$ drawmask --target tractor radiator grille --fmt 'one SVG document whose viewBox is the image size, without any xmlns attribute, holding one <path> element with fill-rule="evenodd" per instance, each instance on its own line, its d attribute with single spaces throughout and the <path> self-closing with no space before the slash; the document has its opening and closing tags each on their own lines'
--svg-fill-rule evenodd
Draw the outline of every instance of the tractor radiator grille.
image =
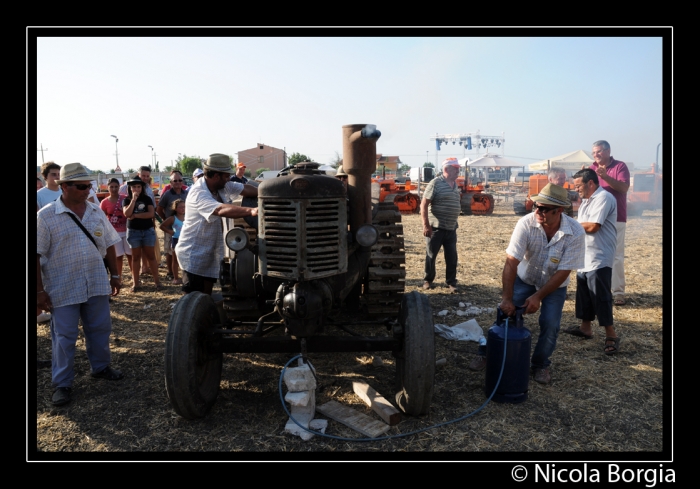
<svg viewBox="0 0 700 489">
<path fill-rule="evenodd" d="M 262 275 L 297 280 L 307 280 L 335 275 L 347 271 L 347 248 L 345 239 L 347 230 L 345 199 L 305 199 L 301 200 L 285 199 L 264 199 L 261 206 L 260 231 L 258 236 L 260 268 Z"/>
</svg>

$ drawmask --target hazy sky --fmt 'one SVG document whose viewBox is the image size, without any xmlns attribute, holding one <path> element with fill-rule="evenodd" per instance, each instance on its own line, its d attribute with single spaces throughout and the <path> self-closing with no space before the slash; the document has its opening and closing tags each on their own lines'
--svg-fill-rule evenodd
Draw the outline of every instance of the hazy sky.
<svg viewBox="0 0 700 489">
<path fill-rule="evenodd" d="M 29 142 L 36 136 L 36 148 L 48 148 L 43 157 L 61 164 L 78 161 L 93 169 L 107 171 L 115 166 L 115 135 L 119 137 L 118 156 L 122 171 L 152 162 L 152 145 L 162 168 L 176 159 L 179 153 L 204 157 L 214 152 L 233 154 L 261 143 L 306 155 L 323 164 L 342 154 L 341 128 L 343 124 L 374 123 L 383 134 L 377 143 L 377 152 L 397 156 L 413 167 L 436 159 L 435 143 L 429 139 L 437 133 L 477 133 L 505 137 L 505 147 L 496 151 L 525 164 L 579 149 L 590 151 L 593 140 L 608 139 L 614 157 L 645 168 L 655 160 L 657 145 L 662 142 L 662 37 L 536 37 L 547 32 L 532 29 L 532 37 L 458 37 L 487 31 L 442 30 L 456 37 L 417 37 L 421 30 L 411 30 L 408 37 L 215 37 L 229 32 L 240 36 L 247 32 L 211 30 L 211 37 L 122 37 L 115 29 L 113 37 L 41 37 L 37 40 L 36 135 L 28 128 Z M 443 146 L 437 157 L 464 156 L 464 150 L 457 145 Z M 595 34 L 628 35 L 635 30 L 613 29 Z M 42 164 L 42 152 L 36 152 L 37 165 Z M 31 103 L 33 87 L 30 79 L 28 97 Z M 144 36 L 158 34 L 146 29 Z M 33 57 L 29 52 L 30 76 Z"/>
</svg>

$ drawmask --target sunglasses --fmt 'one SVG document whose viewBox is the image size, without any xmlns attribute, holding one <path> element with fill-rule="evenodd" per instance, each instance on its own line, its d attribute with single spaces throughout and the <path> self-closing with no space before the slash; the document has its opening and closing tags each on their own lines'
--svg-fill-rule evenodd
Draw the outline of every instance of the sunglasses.
<svg viewBox="0 0 700 489">
<path fill-rule="evenodd" d="M 172 183 L 178 183 L 183 182 L 183 180 L 171 180 Z"/>
<path fill-rule="evenodd" d="M 89 184 L 82 184 L 70 183 L 66 183 L 67 186 L 71 187 L 75 187 L 79 190 L 85 190 L 91 187 L 91 185 Z"/>
<path fill-rule="evenodd" d="M 540 210 L 542 214 L 545 214 L 549 212 L 557 209 L 557 207 L 547 207 L 536 204 L 533 204 L 533 208 L 536 212 L 540 212 Z"/>
</svg>

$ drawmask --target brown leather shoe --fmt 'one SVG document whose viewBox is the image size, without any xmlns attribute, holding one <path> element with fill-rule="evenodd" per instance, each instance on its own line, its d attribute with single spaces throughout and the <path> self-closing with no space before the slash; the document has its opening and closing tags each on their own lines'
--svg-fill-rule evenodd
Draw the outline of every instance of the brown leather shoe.
<svg viewBox="0 0 700 489">
<path fill-rule="evenodd" d="M 477 355 L 472 361 L 469 365 L 468 368 L 473 371 L 480 371 L 486 368 L 486 357 L 482 355 Z"/>
<path fill-rule="evenodd" d="M 541 384 L 549 384 L 551 381 L 551 376 L 549 368 L 534 368 L 534 380 Z"/>
</svg>

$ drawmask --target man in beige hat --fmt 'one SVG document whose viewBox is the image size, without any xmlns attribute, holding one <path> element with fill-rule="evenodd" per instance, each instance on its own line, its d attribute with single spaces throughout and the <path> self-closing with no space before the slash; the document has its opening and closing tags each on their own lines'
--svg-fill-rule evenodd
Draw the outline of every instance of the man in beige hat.
<svg viewBox="0 0 700 489">
<path fill-rule="evenodd" d="M 199 290 L 210 295 L 219 273 L 220 263 L 224 256 L 223 232 L 221 218 L 233 218 L 251 216 L 257 216 L 257 208 L 242 207 L 231 203 L 240 195 L 247 197 L 257 197 L 257 188 L 252 185 L 229 181 L 233 172 L 229 156 L 222 154 L 212 154 L 203 166 L 204 175 L 190 187 L 186 204 L 186 216 L 177 245 L 177 258 L 183 273 L 183 283 L 182 290 L 187 293 Z"/>
<path fill-rule="evenodd" d="M 343 184 L 347 192 L 348 180 L 348 174 L 345 173 L 342 165 L 338 167 L 338 168 L 335 175 L 334 175 L 336 179 L 340 180 Z"/>
<path fill-rule="evenodd" d="M 523 308 L 525 314 L 533 314 L 540 310 L 539 320 L 540 334 L 531 359 L 531 368 L 537 383 L 547 384 L 551 381 L 550 366 L 560 327 L 562 313 L 571 271 L 584 267 L 585 231 L 577 221 L 565 215 L 566 208 L 570 205 L 567 191 L 562 187 L 549 183 L 533 198 L 535 211 L 523 217 L 517 223 L 506 251 L 507 256 L 502 275 L 502 301 L 498 307 L 508 316 L 513 316 L 517 307 Z M 485 354 L 485 345 L 481 345 L 477 356 L 468 367 L 473 370 L 481 370 L 486 367 Z"/>
<path fill-rule="evenodd" d="M 37 309 L 51 310 L 52 366 L 52 381 L 55 387 L 52 401 L 55 406 L 70 402 L 74 373 L 73 369 L 75 350 L 81 320 L 93 377 L 108 380 L 120 380 L 123 376 L 121 372 L 110 367 L 111 358 L 109 344 L 111 325 L 109 297 L 117 295 L 121 287 L 121 278 L 118 272 L 114 245 L 121 240 L 99 206 L 87 201 L 92 178 L 87 169 L 79 163 L 69 163 L 61 168 L 59 182 L 63 193 L 56 201 L 45 206 L 37 213 Z M 104 257 L 108 263 L 110 278 L 105 272 Z"/>
</svg>

